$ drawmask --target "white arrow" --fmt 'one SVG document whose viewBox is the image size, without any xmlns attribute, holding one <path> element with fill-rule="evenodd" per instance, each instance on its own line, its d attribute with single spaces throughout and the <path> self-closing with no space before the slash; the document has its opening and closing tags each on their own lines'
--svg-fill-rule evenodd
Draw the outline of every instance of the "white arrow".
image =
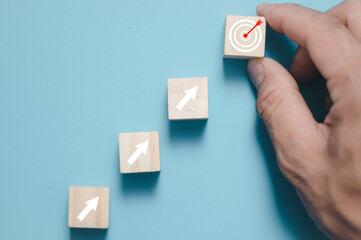
<svg viewBox="0 0 361 240">
<path fill-rule="evenodd" d="M 80 221 L 83 221 L 85 218 L 90 212 L 92 210 L 96 211 L 99 199 L 99 196 L 96 197 L 87 201 L 86 202 L 87 205 L 83 210 L 77 217 Z"/>
<path fill-rule="evenodd" d="M 195 100 L 198 88 L 198 85 L 194 87 L 183 92 L 185 93 L 186 93 L 186 94 L 178 104 L 176 107 L 178 108 L 176 109 L 182 110 L 185 105 L 192 99 Z"/>
<path fill-rule="evenodd" d="M 136 146 L 137 150 L 130 156 L 128 160 L 127 160 L 130 165 L 132 165 L 138 158 L 142 153 L 145 155 L 146 155 L 149 143 L 149 140 L 147 140 L 137 145 Z"/>
</svg>

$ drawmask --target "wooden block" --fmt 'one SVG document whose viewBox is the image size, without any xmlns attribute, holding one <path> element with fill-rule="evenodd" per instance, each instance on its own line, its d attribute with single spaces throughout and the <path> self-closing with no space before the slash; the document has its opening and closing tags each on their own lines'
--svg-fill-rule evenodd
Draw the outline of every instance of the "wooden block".
<svg viewBox="0 0 361 240">
<path fill-rule="evenodd" d="M 225 30 L 224 55 L 225 58 L 247 58 L 264 57 L 265 47 L 266 25 L 266 21 L 264 17 L 254 16 L 243 16 L 227 15 L 226 19 Z M 257 21 L 260 20 L 263 22 L 260 25 L 256 26 Z M 256 27 L 247 35 L 245 36 L 255 25 Z"/>
<path fill-rule="evenodd" d="M 109 207 L 110 189 L 107 187 L 92 187 L 74 186 L 69 187 L 69 203 L 68 222 L 68 226 L 72 228 L 94 228 L 105 229 L 109 227 Z"/>
<path fill-rule="evenodd" d="M 198 78 L 184 78 L 168 79 L 168 120 L 183 120 L 204 119 L 208 119 L 209 116 L 208 111 L 208 81 L 207 77 L 202 77 Z"/>
<path fill-rule="evenodd" d="M 120 173 L 130 173 L 151 172 L 155 172 L 160 171 L 160 161 L 159 138 L 159 132 L 138 132 L 134 133 L 119 133 L 119 146 L 120 168 Z"/>
</svg>

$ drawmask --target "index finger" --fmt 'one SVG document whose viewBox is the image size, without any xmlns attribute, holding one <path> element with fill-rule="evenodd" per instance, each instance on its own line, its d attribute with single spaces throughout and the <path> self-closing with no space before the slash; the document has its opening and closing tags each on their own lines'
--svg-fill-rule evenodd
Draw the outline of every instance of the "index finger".
<svg viewBox="0 0 361 240">
<path fill-rule="evenodd" d="M 312 60 L 322 75 L 327 79 L 333 78 L 350 69 L 350 63 L 354 63 L 356 59 L 359 63 L 359 57 L 361 52 L 360 47 L 358 42 L 341 22 L 336 18 L 320 12 L 306 8 L 296 4 L 268 4 L 262 3 L 257 8 L 257 14 L 265 17 L 268 23 L 272 29 L 287 36 L 291 40 L 303 47 L 307 49 Z"/>
</svg>

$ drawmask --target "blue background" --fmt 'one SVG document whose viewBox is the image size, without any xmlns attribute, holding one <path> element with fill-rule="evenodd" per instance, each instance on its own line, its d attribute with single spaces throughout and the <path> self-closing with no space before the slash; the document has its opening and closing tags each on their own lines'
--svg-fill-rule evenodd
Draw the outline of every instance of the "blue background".
<svg viewBox="0 0 361 240">
<path fill-rule="evenodd" d="M 294 189 L 282 176 L 277 166 L 273 149 L 266 130 L 255 111 L 255 93 L 246 74 L 246 60 L 222 59 L 225 14 L 254 15 L 258 1 L 232 0 L 213 1 L 175 0 L 134 1 L 96 0 L 0 0 L 0 239 L 274 239 L 325 239 L 307 214 Z M 110 186 L 110 230 L 72 230 L 67 227 L 68 191 L 70 185 Z M 172 77 L 209 77 L 209 120 L 171 123 L 167 119 L 167 79 Z M 159 131 L 162 170 L 160 174 L 120 175 L 118 157 L 118 132 Z M 291 62 L 296 46 L 283 36 L 267 29 L 266 55 L 275 58 L 287 67 Z M 323 120 L 324 83 L 320 80 L 301 88 L 317 119 Z M 302 5 L 324 11 L 339 1 L 321 1 L 307 0 Z M 322 94 L 312 95 L 316 87 L 322 87 Z"/>
</svg>

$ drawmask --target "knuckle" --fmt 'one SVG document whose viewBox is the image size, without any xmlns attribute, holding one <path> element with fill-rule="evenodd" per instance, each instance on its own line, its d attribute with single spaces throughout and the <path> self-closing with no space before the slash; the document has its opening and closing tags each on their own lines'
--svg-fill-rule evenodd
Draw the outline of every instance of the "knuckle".
<svg viewBox="0 0 361 240">
<path fill-rule="evenodd" d="M 310 21 L 309 26 L 309 28 L 311 28 L 315 30 L 316 31 L 321 31 L 325 30 L 329 31 L 331 29 L 335 29 L 337 30 L 341 28 L 344 28 L 344 25 L 342 21 L 338 18 L 334 16 L 327 13 L 321 13 L 321 15 L 317 14 L 314 14 L 313 17 L 313 21 Z M 324 22 L 320 25 L 316 25 L 312 23 L 315 21 L 318 21 L 316 20 Z"/>
<path fill-rule="evenodd" d="M 293 163 L 289 161 L 285 161 L 278 161 L 278 165 L 281 172 L 291 183 L 295 185 L 297 181 L 298 182 L 301 182 L 301 177 L 299 176 L 304 174 L 300 174 L 300 170 L 298 168 L 296 172 L 295 169 L 297 168 L 295 168 Z"/>
<path fill-rule="evenodd" d="M 306 40 L 306 46 L 309 43 L 314 42 L 312 43 L 321 42 L 324 38 L 324 36 L 329 36 L 330 34 L 331 33 L 338 34 L 338 38 L 339 37 L 345 36 L 339 32 L 344 31 L 345 27 L 343 23 L 338 18 L 325 13 L 321 13 L 323 14 L 313 14 L 311 17 L 311 21 L 310 21 L 306 24 L 307 32 L 313 32 L 318 34 L 308 34 Z M 318 21 L 324 23 L 322 24 L 313 24 L 313 23 Z"/>
<path fill-rule="evenodd" d="M 287 145 L 289 148 L 285 149 L 281 149 L 281 152 L 278 152 L 277 156 L 278 162 L 279 167 L 284 176 L 294 184 L 299 186 L 308 183 L 310 177 L 319 175 L 321 173 L 323 165 L 322 163 L 323 155 L 318 152 L 314 145 L 314 139 L 304 138 L 304 142 L 301 144 L 297 143 L 294 141 L 289 141 Z M 288 149 L 297 149 L 297 152 L 286 150 Z M 301 139 L 306 136 L 300 136 Z"/>
<path fill-rule="evenodd" d="M 334 27 L 342 27 L 343 29 L 344 25 L 341 20 L 336 17 L 326 14 L 324 14 L 325 19 L 325 23 L 326 22 L 330 25 Z"/>
<path fill-rule="evenodd" d="M 266 123 L 270 121 L 273 112 L 275 112 L 283 102 L 285 94 L 280 88 L 272 87 L 273 88 L 263 89 L 265 90 L 260 89 L 256 104 L 256 108 L 259 115 Z"/>
<path fill-rule="evenodd" d="M 347 12 L 348 11 L 352 11 L 359 12 L 361 9 L 361 1 L 359 0 L 347 0 L 344 2 L 346 5 Z"/>
<path fill-rule="evenodd" d="M 302 158 L 299 154 L 295 154 L 291 152 L 284 149 L 278 149 L 277 154 L 277 161 L 279 168 L 282 173 L 292 184 L 296 185 L 300 185 L 301 182 L 304 182 L 307 177 L 307 170 L 303 164 Z"/>
</svg>

